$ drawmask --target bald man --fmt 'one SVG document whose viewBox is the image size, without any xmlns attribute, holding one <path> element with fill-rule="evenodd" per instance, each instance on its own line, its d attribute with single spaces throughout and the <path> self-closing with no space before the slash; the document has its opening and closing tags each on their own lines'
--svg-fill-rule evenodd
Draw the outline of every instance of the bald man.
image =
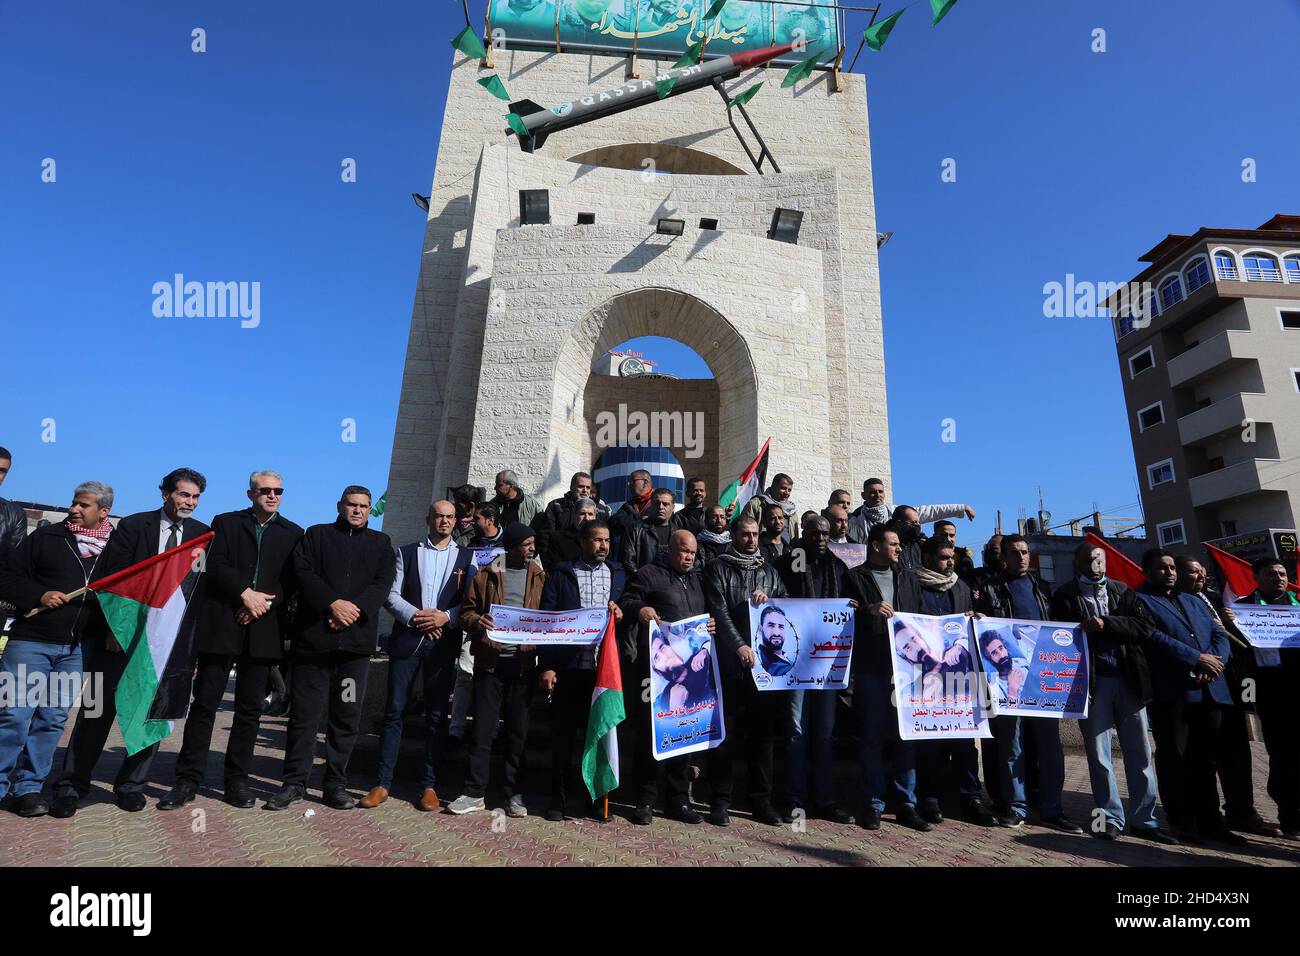
<svg viewBox="0 0 1300 956">
<path fill-rule="evenodd" d="M 388 644 L 389 666 L 385 715 L 381 738 L 377 785 L 360 801 L 361 808 L 375 808 L 388 799 L 401 740 L 404 712 L 417 673 L 422 679 L 425 714 L 425 745 L 423 770 L 417 806 L 421 811 L 437 811 L 441 806 L 436 790 L 436 768 L 444 743 L 444 720 L 463 640 L 457 617 L 476 570 L 472 549 L 458 547 L 453 539 L 457 515 L 453 502 L 436 499 L 426 516 L 428 535 L 420 541 L 396 548 L 396 574 L 385 606 L 396 618 Z"/>
</svg>

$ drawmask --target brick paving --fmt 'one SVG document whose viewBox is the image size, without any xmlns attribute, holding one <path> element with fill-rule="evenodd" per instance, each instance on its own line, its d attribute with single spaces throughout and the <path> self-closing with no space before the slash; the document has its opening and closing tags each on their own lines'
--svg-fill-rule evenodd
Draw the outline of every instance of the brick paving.
<svg viewBox="0 0 1300 956">
<path fill-rule="evenodd" d="M 793 866 L 1283 866 L 1300 864 L 1300 843 L 1252 838 L 1249 850 L 1237 853 L 1201 848 L 1165 848 L 1126 838 L 1109 844 L 1088 836 L 1069 836 L 1032 825 L 1013 831 L 948 822 L 923 835 L 903 828 L 887 816 L 881 830 L 872 834 L 857 827 L 808 820 L 804 829 L 765 827 L 736 812 L 730 829 L 686 825 L 658 817 L 651 827 L 636 827 L 621 816 L 628 808 L 613 800 L 614 821 L 605 825 L 579 818 L 556 824 L 544 821 L 549 753 L 541 739 L 541 714 L 535 710 L 525 786 L 532 816 L 517 821 L 491 812 L 460 816 L 421 813 L 412 805 L 421 742 L 414 721 L 407 732 L 394 798 L 376 810 L 335 811 L 321 804 L 316 791 L 287 811 L 237 810 L 220 801 L 221 761 L 231 717 L 228 700 L 218 718 L 207 779 L 198 799 L 182 811 L 160 812 L 153 805 L 172 779 L 180 732 L 166 740 L 154 765 L 151 804 L 143 813 L 123 813 L 114 804 L 110 784 L 124 751 L 115 735 L 96 770 L 94 790 L 73 819 L 24 819 L 0 812 L 0 866 L 164 865 L 169 866 L 290 865 L 699 866 L 730 865 Z M 277 788 L 286 721 L 264 718 L 254 768 L 253 788 L 264 798 Z M 1065 810 L 1084 824 L 1091 809 L 1083 754 L 1067 752 Z M 361 739 L 352 763 L 351 782 L 359 793 L 371 786 L 376 760 L 377 737 Z M 445 802 L 458 795 L 464 754 L 452 755 L 439 788 Z M 1267 817 L 1276 811 L 1262 790 L 1266 761 L 1261 744 L 1255 743 L 1257 804 Z M 857 779 L 851 760 L 838 761 L 841 794 L 849 794 Z M 489 791 L 489 808 L 503 803 Z"/>
</svg>

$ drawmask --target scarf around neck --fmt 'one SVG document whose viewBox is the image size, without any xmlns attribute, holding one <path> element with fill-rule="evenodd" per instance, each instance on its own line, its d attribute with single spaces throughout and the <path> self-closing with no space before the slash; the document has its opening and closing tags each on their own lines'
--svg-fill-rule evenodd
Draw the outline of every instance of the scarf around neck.
<svg viewBox="0 0 1300 956">
<path fill-rule="evenodd" d="M 731 535 L 726 532 L 714 532 L 706 529 L 700 532 L 697 536 L 699 540 L 707 543 L 716 545 L 721 544 L 729 544 L 731 541 Z"/>
<path fill-rule="evenodd" d="M 104 518 L 96 528 L 86 528 L 76 524 L 69 518 L 66 523 L 66 527 L 75 539 L 79 555 L 83 558 L 97 557 L 103 551 L 112 529 L 112 525 Z"/>
<path fill-rule="evenodd" d="M 734 546 L 730 546 L 718 555 L 717 559 L 723 561 L 740 570 L 755 570 L 763 566 L 764 560 L 760 550 L 750 555 L 744 555 L 735 551 Z"/>
<path fill-rule="evenodd" d="M 779 500 L 774 497 L 772 493 L 774 489 L 770 488 L 768 490 L 760 493 L 760 497 L 766 503 L 779 505 L 788 519 L 792 517 L 796 510 L 796 505 L 791 499 Z"/>
<path fill-rule="evenodd" d="M 952 588 L 958 579 L 958 575 L 954 571 L 947 574 L 934 571 L 923 566 L 919 566 L 914 570 L 923 588 L 935 591 L 945 592 Z"/>
</svg>

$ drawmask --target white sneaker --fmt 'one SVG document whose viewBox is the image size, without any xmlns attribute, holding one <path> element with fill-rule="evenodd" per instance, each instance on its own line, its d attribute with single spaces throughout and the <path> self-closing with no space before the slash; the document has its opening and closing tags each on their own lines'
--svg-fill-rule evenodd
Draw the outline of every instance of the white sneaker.
<svg viewBox="0 0 1300 956">
<path fill-rule="evenodd" d="M 522 818 L 528 816 L 528 812 L 521 795 L 516 794 L 509 799 L 508 805 L 506 811 L 508 817 L 515 818 Z"/>
<path fill-rule="evenodd" d="M 485 808 L 485 802 L 482 797 L 476 798 L 466 795 L 462 795 L 454 800 L 448 807 L 450 813 L 459 815 L 484 810 Z"/>
</svg>

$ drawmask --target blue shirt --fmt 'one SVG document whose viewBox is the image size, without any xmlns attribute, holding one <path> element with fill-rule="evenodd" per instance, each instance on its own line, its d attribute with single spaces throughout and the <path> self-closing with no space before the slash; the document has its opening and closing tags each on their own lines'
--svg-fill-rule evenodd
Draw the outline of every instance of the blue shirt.
<svg viewBox="0 0 1300 956">
<path fill-rule="evenodd" d="M 1041 611 L 1034 592 L 1033 581 L 1027 573 L 1018 578 L 1011 579 L 1007 582 L 1014 615 L 1017 619 L 1036 620 L 1042 620 Z"/>
</svg>

